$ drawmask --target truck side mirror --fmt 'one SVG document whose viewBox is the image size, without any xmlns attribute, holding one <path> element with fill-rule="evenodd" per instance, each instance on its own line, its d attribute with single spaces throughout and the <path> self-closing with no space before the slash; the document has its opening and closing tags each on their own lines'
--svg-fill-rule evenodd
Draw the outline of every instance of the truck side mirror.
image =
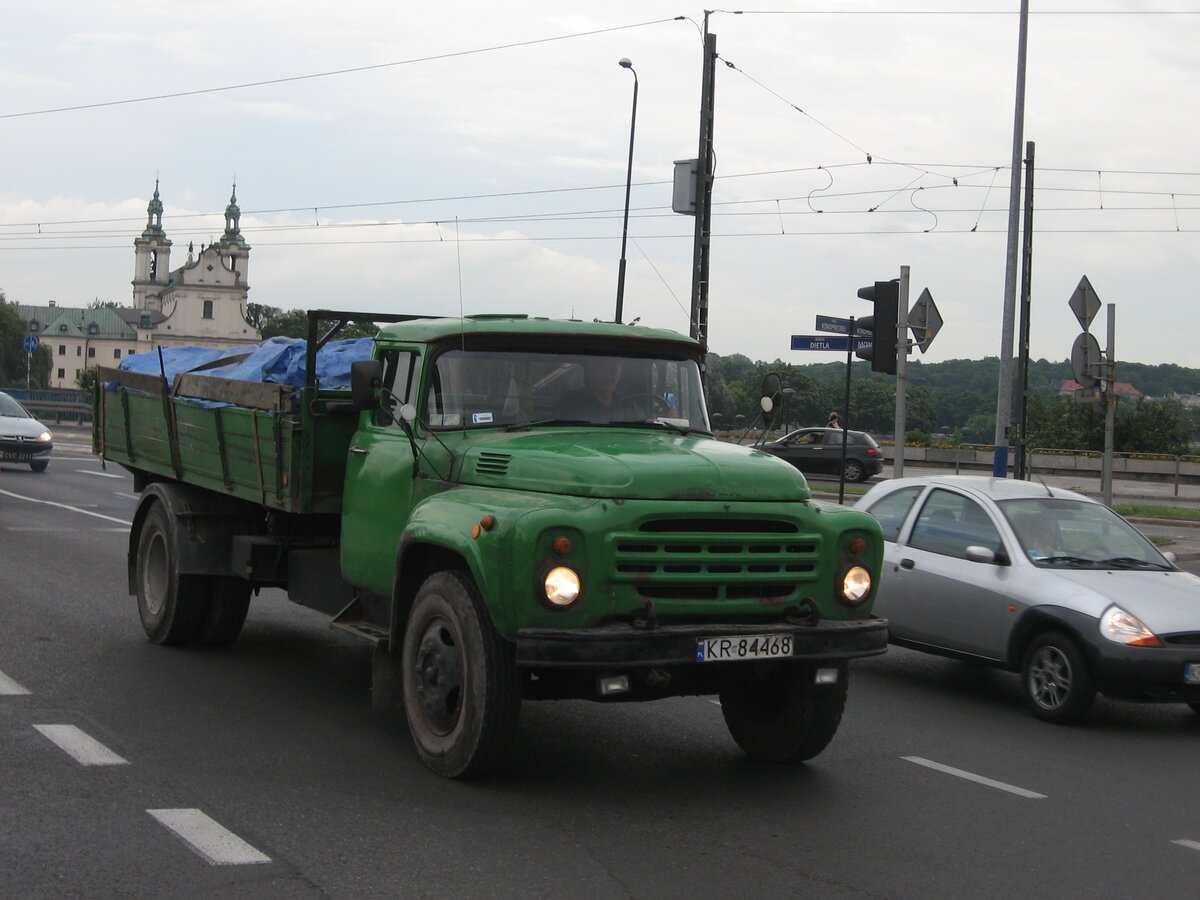
<svg viewBox="0 0 1200 900">
<path fill-rule="evenodd" d="M 351 363 L 351 397 L 353 409 L 357 411 L 373 410 L 379 407 L 378 391 L 382 384 L 383 366 L 380 360 L 359 360 Z"/>
</svg>

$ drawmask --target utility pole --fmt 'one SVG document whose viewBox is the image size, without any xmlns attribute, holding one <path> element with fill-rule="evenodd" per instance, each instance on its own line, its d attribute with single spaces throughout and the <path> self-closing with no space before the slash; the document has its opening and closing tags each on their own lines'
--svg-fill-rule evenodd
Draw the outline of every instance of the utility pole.
<svg viewBox="0 0 1200 900">
<path fill-rule="evenodd" d="M 1021 311 L 1018 342 L 1020 398 L 1019 427 L 1015 477 L 1023 480 L 1028 478 L 1028 415 L 1031 306 L 1031 281 L 1033 220 L 1034 142 L 1026 142 L 1025 198 L 1021 290 Z"/>
<path fill-rule="evenodd" d="M 902 264 L 900 271 L 897 312 L 896 380 L 893 475 L 894 478 L 901 478 L 904 474 L 905 440 L 907 428 L 907 362 L 910 267 Z"/>
<path fill-rule="evenodd" d="M 1008 428 L 1011 417 L 1012 371 L 1012 353 L 1016 298 L 1017 265 L 1021 187 L 1021 156 L 1023 133 L 1028 12 L 1028 0 L 1021 0 L 1019 31 L 1013 145 L 1010 173 L 1010 192 L 1007 253 L 1002 321 L 1002 333 L 995 427 L 994 477 L 1008 477 Z"/>
<path fill-rule="evenodd" d="M 693 254 L 693 275 L 690 320 L 690 335 L 704 345 L 708 346 L 708 319 L 709 253 L 713 180 L 713 157 L 712 153 L 716 59 L 716 36 L 708 31 L 709 10 L 704 15 L 701 102 L 699 140 L 695 177 L 696 181 L 695 197 L 697 202 Z"/>
</svg>

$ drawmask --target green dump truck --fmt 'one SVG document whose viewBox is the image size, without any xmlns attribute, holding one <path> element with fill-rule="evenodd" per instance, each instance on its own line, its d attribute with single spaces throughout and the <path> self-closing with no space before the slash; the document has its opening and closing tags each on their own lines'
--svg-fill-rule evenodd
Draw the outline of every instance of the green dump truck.
<svg viewBox="0 0 1200 900">
<path fill-rule="evenodd" d="M 94 450 L 131 471 L 140 497 L 128 540 L 128 582 L 149 640 L 162 644 L 227 645 L 238 637 L 252 596 L 262 587 L 283 587 L 294 602 L 331 615 L 333 625 L 373 643 L 373 702 L 404 708 L 417 751 L 431 770 L 448 777 L 476 776 L 504 763 L 524 700 L 578 698 L 612 702 L 716 694 L 732 738 L 750 757 L 789 763 L 814 757 L 830 742 L 842 717 L 850 659 L 885 652 L 886 623 L 870 615 L 883 552 L 879 526 L 865 513 L 813 500 L 802 474 L 769 454 L 713 437 L 702 391 L 702 346 L 675 332 L 627 325 L 495 315 L 436 318 L 309 312 L 307 376 L 301 386 L 238 381 L 194 371 L 173 376 L 103 369 L 96 394 Z M 317 350 L 347 322 L 385 320 L 367 358 L 352 362 L 349 390 L 324 388 L 314 373 Z"/>
</svg>

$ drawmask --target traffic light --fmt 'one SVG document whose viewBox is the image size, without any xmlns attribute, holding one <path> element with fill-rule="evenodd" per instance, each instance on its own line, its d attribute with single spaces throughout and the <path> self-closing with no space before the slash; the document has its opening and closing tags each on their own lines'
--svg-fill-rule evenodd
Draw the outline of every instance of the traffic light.
<svg viewBox="0 0 1200 900">
<path fill-rule="evenodd" d="M 871 361 L 871 371 L 892 374 L 896 374 L 898 327 L 899 279 L 889 280 L 858 289 L 857 296 L 874 303 L 874 315 L 858 318 L 855 325 L 859 332 L 870 332 L 873 336 L 872 346 L 856 350 L 856 357 Z"/>
</svg>

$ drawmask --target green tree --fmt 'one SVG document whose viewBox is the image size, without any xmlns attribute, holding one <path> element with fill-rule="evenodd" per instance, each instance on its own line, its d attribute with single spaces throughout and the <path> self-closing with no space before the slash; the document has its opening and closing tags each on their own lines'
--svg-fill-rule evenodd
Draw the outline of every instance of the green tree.
<svg viewBox="0 0 1200 900">
<path fill-rule="evenodd" d="M 257 325 L 264 340 L 272 337 L 279 336 L 306 339 L 308 332 L 307 311 L 296 309 L 280 312 L 272 307 L 261 307 L 256 314 L 264 324 Z M 374 337 L 378 331 L 377 327 L 369 323 L 350 323 L 337 335 L 337 339 L 350 339 L 368 337 Z M 251 315 L 249 307 L 256 304 L 248 304 L 247 321 Z"/>
<path fill-rule="evenodd" d="M 17 311 L 16 304 L 7 302 L 4 293 L 0 290 L 0 385 L 24 388 L 28 379 L 31 387 L 44 387 L 48 385 L 52 359 L 49 348 L 41 344 L 30 357 L 23 347 L 24 338 L 29 335 L 27 324 Z"/>
</svg>

